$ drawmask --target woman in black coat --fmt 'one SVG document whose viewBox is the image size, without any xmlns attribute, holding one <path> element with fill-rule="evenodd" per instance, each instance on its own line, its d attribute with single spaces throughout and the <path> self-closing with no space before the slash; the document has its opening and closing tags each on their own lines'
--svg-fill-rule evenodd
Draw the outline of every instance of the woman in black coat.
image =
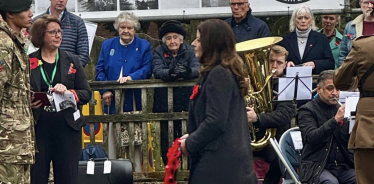
<svg viewBox="0 0 374 184">
<path fill-rule="evenodd" d="M 228 24 L 221 20 L 207 20 L 200 24 L 196 35 L 197 37 L 192 44 L 194 47 L 196 57 L 199 58 L 202 68 L 200 72 L 201 77 L 198 83 L 194 88 L 190 103 L 190 111 L 188 122 L 188 134 L 181 137 L 181 148 L 184 153 L 188 153 L 190 160 L 190 177 L 189 179 L 191 184 L 226 184 L 230 183 L 241 184 L 257 183 L 257 179 L 253 171 L 252 164 L 253 159 L 251 149 L 248 122 L 246 116 L 245 102 L 243 97 L 248 91 L 248 85 L 245 83 L 243 67 L 243 62 L 236 53 L 235 46 L 235 37 L 231 29 Z"/>
<path fill-rule="evenodd" d="M 40 100 L 34 100 L 32 106 L 34 119 L 36 123 L 35 128 L 36 143 L 38 151 L 35 156 L 36 163 L 31 168 L 31 184 L 47 184 L 50 171 L 50 162 L 53 161 L 54 183 L 59 184 L 67 183 L 72 184 L 78 184 L 78 170 L 79 156 L 81 148 L 81 128 L 85 124 L 82 113 L 74 105 L 58 112 L 51 106 L 43 106 Z M 34 92 L 48 92 L 59 94 L 73 94 L 78 106 L 86 104 L 91 98 L 92 92 L 89 86 L 82 66 L 78 56 L 59 50 L 62 39 L 62 31 L 60 21 L 56 18 L 50 15 L 46 15 L 35 21 L 30 31 L 31 40 L 32 44 L 40 49 L 30 55 L 31 67 L 31 87 Z"/>
<path fill-rule="evenodd" d="M 291 33 L 285 35 L 279 45 L 283 46 L 289 53 L 287 60 L 287 67 L 301 65 L 306 66 L 310 66 L 313 68 L 312 73 L 314 74 L 318 74 L 325 70 L 334 69 L 335 63 L 327 37 L 323 33 L 316 32 L 317 28 L 315 25 L 315 20 L 313 14 L 307 5 L 302 5 L 294 10 L 290 22 L 290 29 Z"/>
</svg>

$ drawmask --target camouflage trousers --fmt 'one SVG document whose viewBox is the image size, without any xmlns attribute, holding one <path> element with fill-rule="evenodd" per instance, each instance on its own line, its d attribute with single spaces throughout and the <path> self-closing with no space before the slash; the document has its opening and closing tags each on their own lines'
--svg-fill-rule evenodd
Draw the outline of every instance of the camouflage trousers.
<svg viewBox="0 0 374 184">
<path fill-rule="evenodd" d="M 0 163 L 0 184 L 30 184 L 30 171 L 31 165 L 25 164 L 16 164 Z"/>
</svg>

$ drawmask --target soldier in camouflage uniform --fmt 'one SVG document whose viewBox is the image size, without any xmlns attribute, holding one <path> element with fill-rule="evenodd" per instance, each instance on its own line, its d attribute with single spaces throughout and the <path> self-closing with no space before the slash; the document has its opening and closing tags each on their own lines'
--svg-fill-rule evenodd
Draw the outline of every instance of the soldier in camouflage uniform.
<svg viewBox="0 0 374 184">
<path fill-rule="evenodd" d="M 34 163 L 35 147 L 34 124 L 31 110 L 30 77 L 30 61 L 25 51 L 24 44 L 25 38 L 20 29 L 30 27 L 33 15 L 30 8 L 32 0 L 0 0 L 0 13 L 3 19 L 0 22 L 0 184 L 19 184 L 30 183 L 30 166 Z"/>
</svg>

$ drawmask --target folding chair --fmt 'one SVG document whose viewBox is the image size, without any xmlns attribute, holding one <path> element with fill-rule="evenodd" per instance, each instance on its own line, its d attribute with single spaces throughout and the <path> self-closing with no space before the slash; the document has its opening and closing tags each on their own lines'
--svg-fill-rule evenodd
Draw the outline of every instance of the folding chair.
<svg viewBox="0 0 374 184">
<path fill-rule="evenodd" d="M 280 144 L 278 144 L 277 140 L 273 138 L 270 141 L 278 156 L 280 160 L 280 165 L 283 177 L 283 181 L 282 184 L 289 184 L 293 183 L 297 184 L 301 184 L 297 173 L 294 168 L 299 168 L 300 164 L 301 154 L 301 150 L 295 150 L 294 147 L 291 137 L 290 132 L 295 131 L 299 131 L 299 127 L 295 127 L 288 130 L 282 135 L 280 140 Z"/>
</svg>

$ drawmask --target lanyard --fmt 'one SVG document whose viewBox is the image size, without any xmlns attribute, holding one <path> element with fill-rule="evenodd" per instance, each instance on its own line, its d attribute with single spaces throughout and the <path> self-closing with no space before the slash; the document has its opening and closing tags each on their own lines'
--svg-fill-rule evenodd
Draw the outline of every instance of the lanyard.
<svg viewBox="0 0 374 184">
<path fill-rule="evenodd" d="M 46 84 L 51 87 L 56 73 L 58 61 L 59 59 L 59 52 L 57 51 L 56 57 L 56 61 L 54 69 L 52 75 L 51 80 L 48 81 L 47 78 L 49 76 L 46 76 L 46 72 L 44 71 L 44 67 L 42 67 L 41 72 L 41 73 Z"/>
</svg>

